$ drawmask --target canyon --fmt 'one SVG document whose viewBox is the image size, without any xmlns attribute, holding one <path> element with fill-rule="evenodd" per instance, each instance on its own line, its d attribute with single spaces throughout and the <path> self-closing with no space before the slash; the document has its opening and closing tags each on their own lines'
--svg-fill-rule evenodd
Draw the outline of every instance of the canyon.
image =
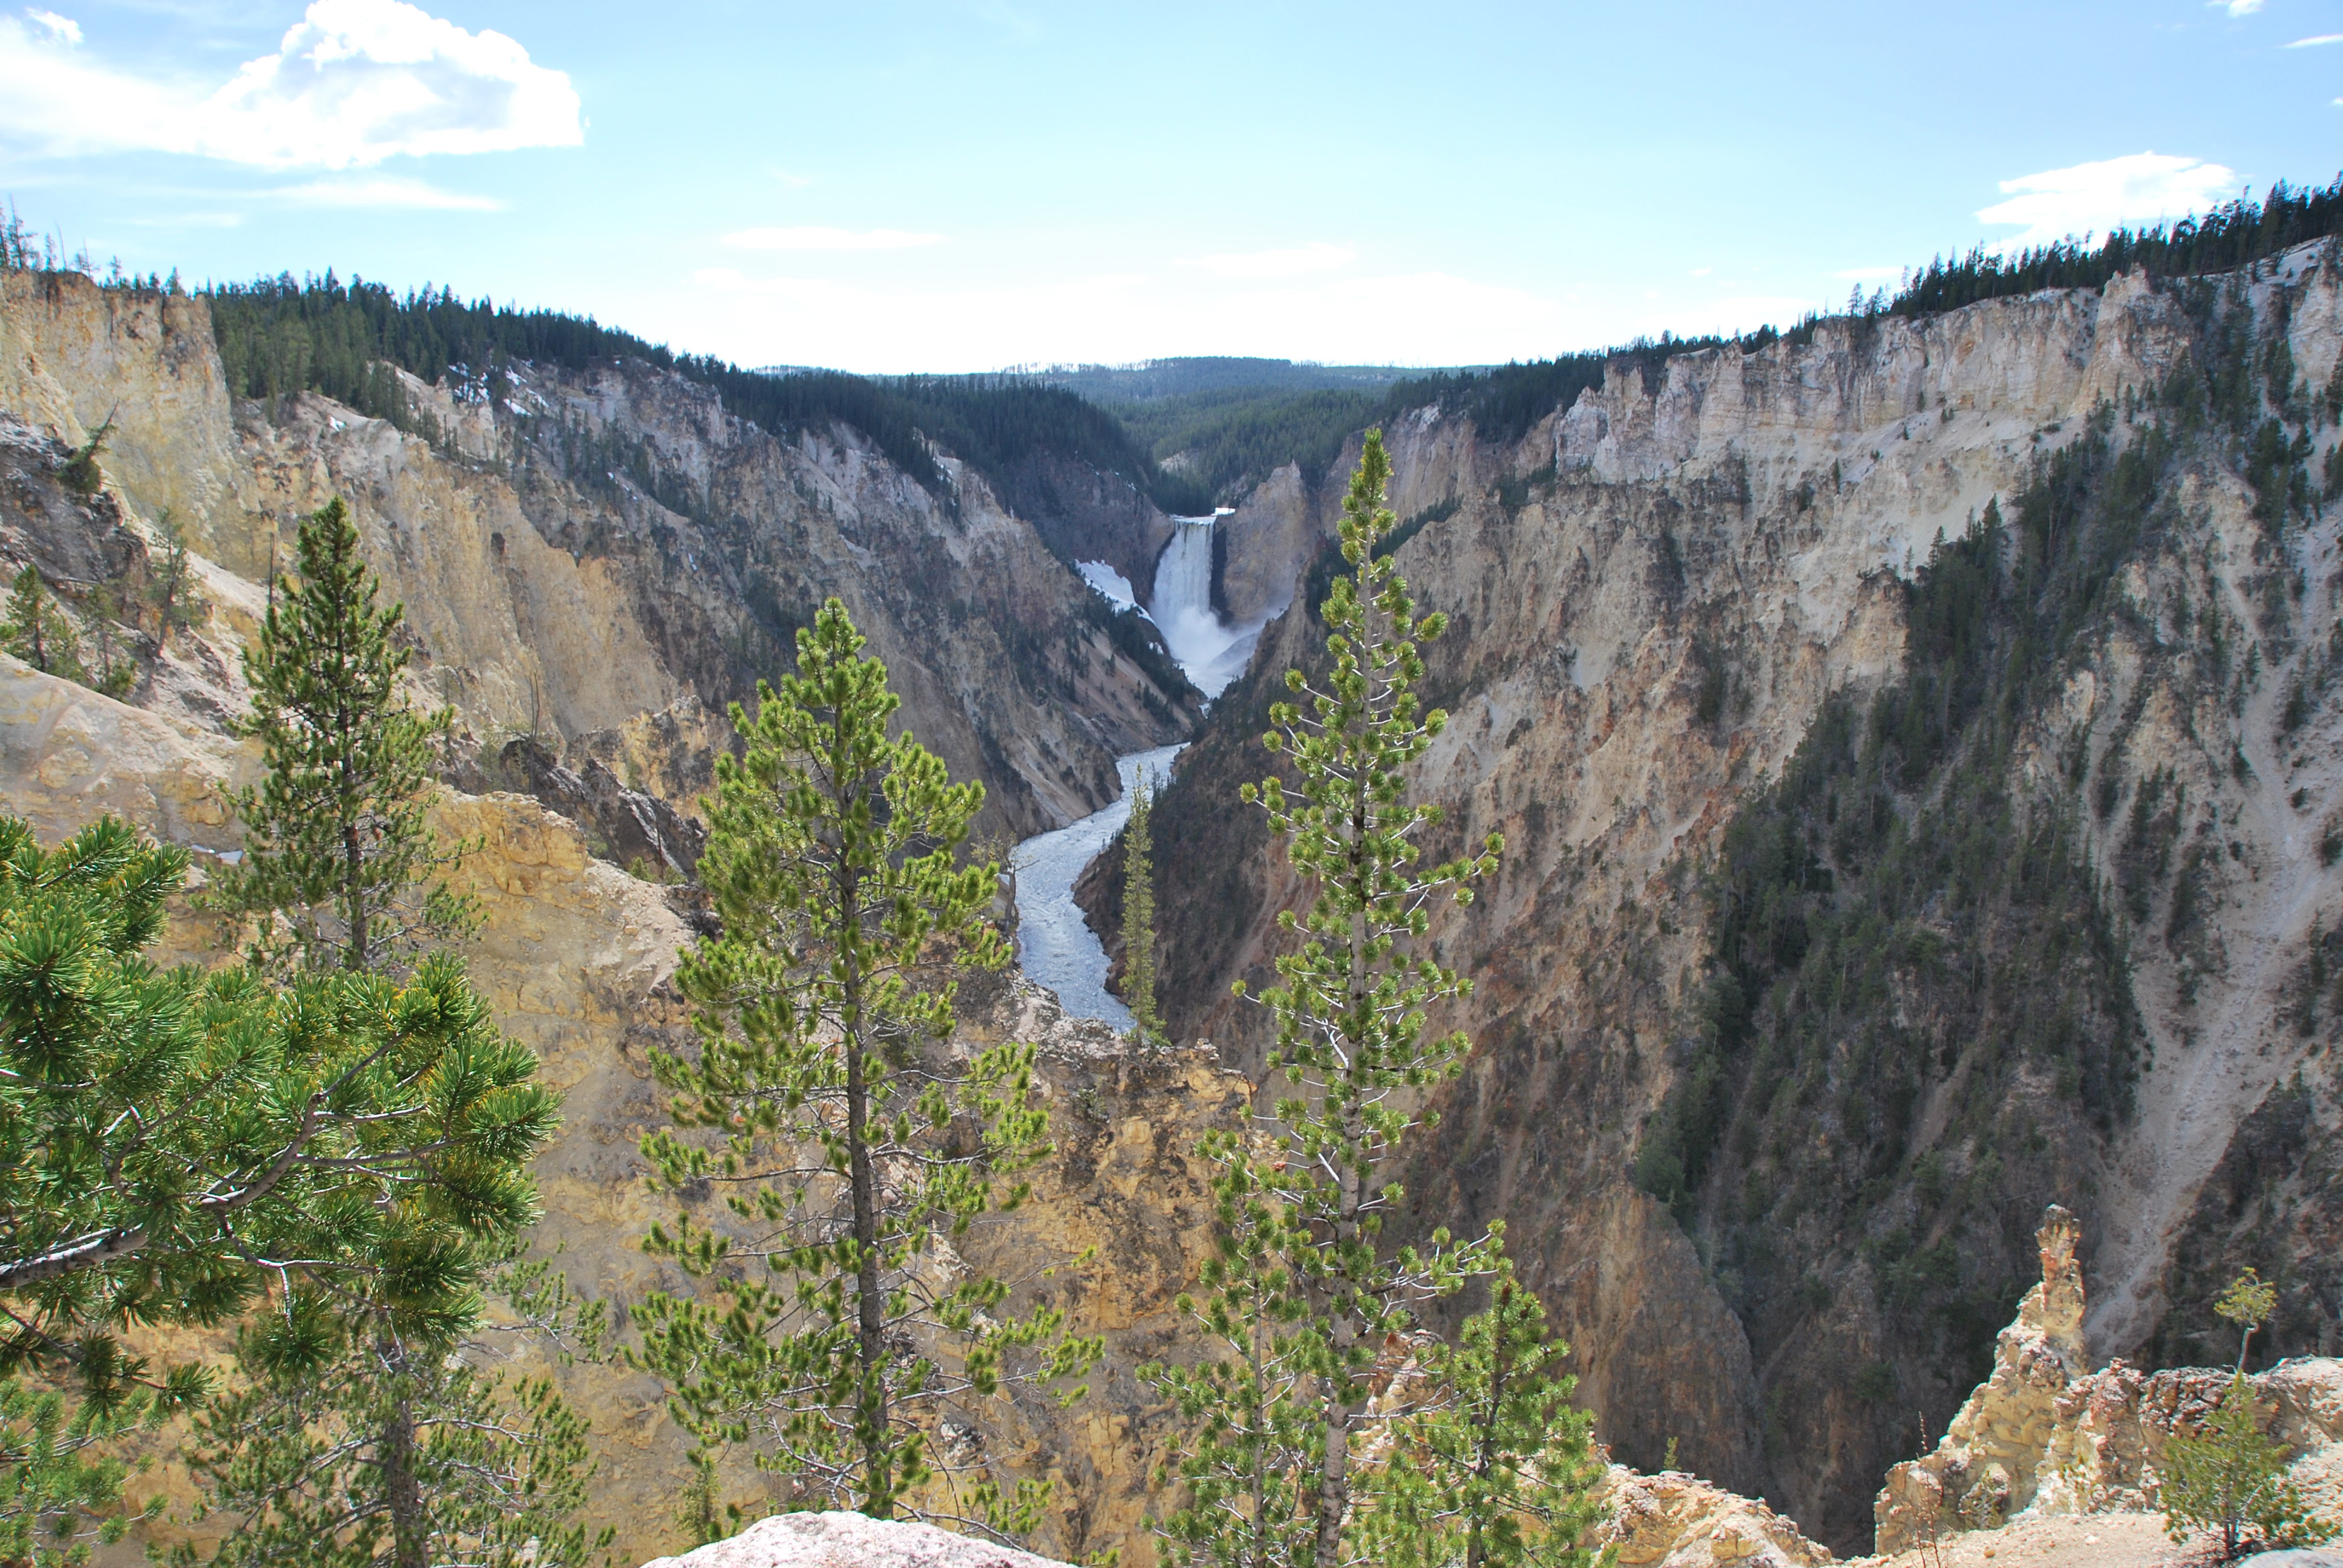
<svg viewBox="0 0 2343 1568">
<path fill-rule="evenodd" d="M 1507 1247 L 1572 1342 L 1599 1438 L 1636 1472 L 1681 1466 L 1778 1510 L 1834 1552 L 1869 1550 L 1880 1478 L 1945 1432 L 2036 1274 L 2043 1206 L 2074 1210 L 2096 1292 L 2076 1332 L 2090 1363 L 2218 1359 L 2209 1295 L 2247 1263 L 2281 1283 L 2271 1355 L 2334 1354 L 2343 1292 L 2343 1095 L 2334 1048 L 2343 906 L 2338 526 L 2329 475 L 2343 358 L 2343 266 L 2324 244 L 2222 280 L 2127 277 L 1915 317 L 1830 317 L 1791 337 L 1619 359 L 1601 384 L 1521 425 L 1439 399 L 1389 419 L 1400 569 L 1452 628 L 1427 650 L 1429 693 L 1453 716 L 1416 788 L 1450 812 L 1430 851 L 1504 833 L 1503 866 L 1476 903 L 1436 919 L 1433 947 L 1477 981 L 1452 1018 L 1480 1047 L 1406 1172 L 1407 1227 L 1507 1225 Z M 497 387 L 403 379 L 428 437 L 307 392 L 258 403 L 228 396 L 202 298 L 0 273 L 0 553 L 85 605 L 94 585 L 147 581 L 168 519 L 186 532 L 206 619 L 144 651 L 140 683 L 120 702 L 0 658 L 0 799 L 54 838 L 109 809 L 210 856 L 237 846 L 218 788 L 252 777 L 238 665 L 298 515 L 341 494 L 414 635 L 414 699 L 456 710 L 442 820 L 485 845 L 464 873 L 491 918 L 470 960 L 484 989 L 568 1098 L 564 1131 L 541 1161 L 548 1248 L 598 1297 L 681 1284 L 634 1245 L 658 1211 L 634 1147 L 662 1114 L 644 1053 L 685 1030 L 673 956 L 696 932 L 694 803 L 743 699 L 826 594 L 844 598 L 903 695 L 906 727 L 989 793 L 980 831 L 1003 848 L 1111 805 L 1118 758 L 1186 742 L 1155 815 L 1164 1005 L 1179 1051 L 1141 1057 L 1021 980 L 971 995 L 968 1040 L 1040 1039 L 1061 1159 L 1035 1205 L 970 1253 L 1015 1264 L 1101 1248 L 1061 1288 L 1077 1326 L 1111 1341 L 1089 1402 L 1003 1412 L 999 1472 L 1057 1476 L 1073 1503 L 1031 1544 L 1069 1561 L 1115 1545 L 1144 1563 L 1147 1481 L 1169 1432 L 1131 1370 L 1181 1342 L 1173 1302 L 1211 1244 L 1201 1133 L 1243 1121 L 1263 1020 L 1229 985 L 1264 977 L 1295 890 L 1235 788 L 1270 766 L 1257 741 L 1282 672 L 1323 652 L 1312 608 L 1356 441 L 1323 473 L 1281 467 L 1212 525 L 1217 629 L 1262 628 L 1251 666 L 1212 700 L 1133 647 L 1078 562 L 1147 584 L 1182 528 L 1120 477 L 1044 454 L 1004 476 L 940 451 L 931 490 L 846 423 L 767 431 L 728 412 L 713 390 L 649 364 L 509 367 Z M 610 1513 L 636 1561 L 669 1549 L 684 1446 L 647 1378 L 584 1365 L 561 1375 L 603 1435 Z M 1944 619 L 1976 539 L 2051 577 L 2087 549 L 2074 610 L 2021 649 L 2015 609 Z M 1869 899 L 1885 866 L 1912 894 L 1861 930 L 1831 926 L 1826 898 Z M 1076 889 L 1112 956 L 1120 895 L 1111 846 Z M 103 491 L 85 502 L 59 485 L 65 458 L 110 419 Z M 1949 871 L 1888 853 L 1928 836 L 1979 848 Z M 191 910 L 173 927 L 175 955 L 216 955 L 218 937 Z M 2125 457 L 2157 440 L 2150 484 L 2118 494 Z"/>
</svg>

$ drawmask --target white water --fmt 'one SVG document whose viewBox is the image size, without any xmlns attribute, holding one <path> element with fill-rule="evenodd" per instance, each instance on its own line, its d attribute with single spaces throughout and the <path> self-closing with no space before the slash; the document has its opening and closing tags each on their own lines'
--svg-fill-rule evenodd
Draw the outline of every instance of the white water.
<svg viewBox="0 0 2343 1568">
<path fill-rule="evenodd" d="M 1182 748 L 1175 745 L 1125 756 L 1117 762 L 1122 793 L 1113 804 L 1065 828 L 1023 840 L 1015 851 L 1019 963 L 1025 975 L 1056 991 L 1068 1015 L 1104 1019 L 1120 1030 L 1132 1027 L 1129 1010 L 1104 988 L 1109 960 L 1072 896 L 1074 880 L 1128 820 L 1131 791 L 1143 770 L 1159 789 L 1170 777 L 1172 760 Z M 1224 624 L 1211 605 L 1213 518 L 1174 518 L 1175 534 L 1159 561 L 1147 609 L 1176 661 L 1208 700 L 1215 699 L 1243 671 L 1261 634 L 1262 623 L 1232 628 Z M 1131 585 L 1106 563 L 1082 563 L 1079 569 L 1090 584 L 1121 608 L 1134 603 Z"/>
<path fill-rule="evenodd" d="M 1245 668 L 1262 628 L 1260 624 L 1231 628 L 1221 619 L 1211 601 L 1214 518 L 1174 518 L 1175 534 L 1159 559 L 1149 609 L 1172 656 L 1207 699 L 1216 699 Z"/>
<path fill-rule="evenodd" d="M 1015 850 L 1019 962 L 1026 976 L 1053 990 L 1069 1016 L 1102 1018 L 1119 1030 L 1129 1030 L 1134 1021 L 1126 1008 L 1104 988 L 1109 960 L 1073 898 L 1073 884 L 1086 866 L 1103 849 L 1129 819 L 1131 791 L 1143 771 L 1157 789 L 1169 778 L 1172 760 L 1182 748 L 1176 744 L 1119 759 L 1122 794 L 1115 803 L 1065 828 L 1023 840 Z"/>
</svg>

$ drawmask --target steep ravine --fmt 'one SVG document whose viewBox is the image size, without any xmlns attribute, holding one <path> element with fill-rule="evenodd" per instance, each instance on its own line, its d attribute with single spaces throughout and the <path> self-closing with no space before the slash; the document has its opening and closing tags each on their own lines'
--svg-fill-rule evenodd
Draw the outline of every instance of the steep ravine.
<svg viewBox="0 0 2343 1568">
<path fill-rule="evenodd" d="M 1928 317 L 1825 321 L 1807 341 L 1677 355 L 1648 376 L 1630 367 L 1506 444 L 1434 407 L 1396 422 L 1394 508 L 1422 526 L 1397 556 L 1424 605 L 1453 616 L 1427 684 L 1455 718 L 1421 775 L 1460 843 L 1502 829 L 1506 865 L 1471 910 L 1440 917 L 1435 941 L 1479 983 L 1458 1018 L 1482 1044 L 1408 1181 L 1415 1225 L 1508 1220 L 1511 1246 L 1577 1347 L 1601 1432 L 1628 1462 L 1653 1466 L 1672 1437 L 1694 1469 L 1774 1501 L 1839 1550 L 1866 1547 L 1875 1478 L 1950 1416 L 2032 1271 L 2032 1225 L 2048 1200 L 2076 1208 L 2091 1240 L 2096 1356 L 2196 1339 L 2209 1279 L 2247 1261 L 2286 1279 L 2291 1352 L 2332 1342 L 2338 1214 L 2332 933 L 2343 920 L 2332 630 L 2338 623 L 2336 509 L 2319 488 L 2335 437 L 2339 273 L 2316 248 L 2248 278 L 2044 293 Z M 1218 703 L 1157 815 L 1165 1002 L 1178 1039 L 1212 1038 L 1237 1065 L 1257 1061 L 1262 1021 L 1228 986 L 1263 976 L 1286 887 L 1234 788 L 1262 770 L 1261 709 L 1285 665 L 1315 658 L 1315 625 L 1299 609 L 1271 628 L 1252 675 Z M 1239 510 L 1228 574 L 1258 582 L 1275 548 L 1322 537 L 1340 472 L 1315 486 L 1286 474 Z M 1998 542 L 1946 556 L 1997 500 Z"/>
<path fill-rule="evenodd" d="M 1457 718 L 1423 771 L 1458 839 L 1502 828 L 1507 862 L 1478 904 L 1434 933 L 1479 985 L 1462 1018 L 1482 1044 L 1409 1179 L 1413 1225 L 1508 1220 L 1513 1249 L 1577 1347 L 1603 1438 L 1646 1469 L 1677 1439 L 1686 1466 L 1775 1502 L 1835 1546 L 1864 1547 L 1879 1475 L 1943 1425 L 2033 1269 L 2032 1229 L 2049 1198 L 2080 1212 L 2095 1281 L 2089 1349 L 2202 1360 L 2206 1283 L 2252 1261 L 2284 1287 L 2272 1352 L 2316 1348 L 2334 1332 L 2343 1198 L 2334 1019 L 2343 1010 L 2343 714 L 2336 711 L 2338 528 L 2320 486 L 2335 440 L 2339 281 L 2331 263 L 2301 255 L 2250 281 L 2047 293 L 1921 319 L 1824 322 L 1808 340 L 1632 367 L 1505 442 L 1437 407 L 1393 422 L 1403 569 L 1455 628 L 1433 652 L 1430 687 Z M 571 1117 L 544 1164 L 550 1224 L 583 1284 L 627 1297 L 657 1277 L 632 1241 L 651 1214 L 633 1147 L 659 1111 L 642 1052 L 682 1021 L 669 978 L 690 901 L 616 865 L 623 814 L 662 832 L 722 742 L 720 704 L 765 671 L 820 592 L 843 593 L 896 674 L 911 728 L 991 791 L 986 829 L 1008 839 L 1081 816 L 1111 797 L 1112 757 L 1186 736 L 1193 711 L 1118 645 L 1063 556 L 1151 567 L 1171 525 L 1111 481 L 1044 465 L 993 489 L 948 461 L 948 498 L 920 488 L 845 427 L 771 435 L 730 419 L 702 388 L 634 364 L 556 376 L 519 367 L 499 407 L 417 385 L 437 445 L 312 395 L 237 407 L 225 396 L 199 302 L 20 273 L 0 281 L 0 552 L 67 585 L 147 580 L 164 508 L 188 529 L 209 621 L 174 639 L 126 705 L 0 660 L 0 774 L 7 804 L 53 836 L 112 809 L 184 843 L 233 847 L 216 787 L 253 765 L 221 726 L 241 701 L 235 662 L 299 511 L 346 493 L 415 629 L 418 695 L 459 709 L 448 825 L 488 842 L 471 871 L 493 920 L 474 963 L 504 1019 L 543 1053 Z M 979 1037 L 1043 1037 L 1064 1164 L 1034 1210 L 986 1239 L 1016 1271 L 1097 1240 L 1103 1266 L 1066 1289 L 1111 1347 L 1097 1402 L 1015 1412 L 1001 1473 L 1059 1472 L 1081 1500 L 1038 1545 L 1061 1557 L 1139 1539 L 1162 1419 L 1129 1369 L 1178 1342 L 1169 1302 L 1210 1241 L 1196 1138 L 1242 1113 L 1244 1086 L 1197 1055 L 1141 1061 L 1015 988 L 981 1000 Z M 1279 671 L 1317 657 L 1306 608 L 1271 623 L 1251 675 L 1216 702 L 1157 818 L 1166 1000 L 1176 1034 L 1255 1061 L 1262 1026 L 1227 985 L 1262 973 L 1284 886 L 1233 787 L 1262 770 L 1261 711 Z M 1273 611 L 1314 566 L 1343 471 L 1276 474 L 1227 519 L 1218 592 L 1239 620 Z M 682 1449 L 652 1387 L 613 1372 L 572 1372 L 605 1436 L 609 1509 L 634 1547 L 662 1547 Z M 86 506 L 59 490 L 59 462 L 114 407 L 108 489 Z M 2002 542 L 1961 544 L 1996 501 Z"/>
</svg>

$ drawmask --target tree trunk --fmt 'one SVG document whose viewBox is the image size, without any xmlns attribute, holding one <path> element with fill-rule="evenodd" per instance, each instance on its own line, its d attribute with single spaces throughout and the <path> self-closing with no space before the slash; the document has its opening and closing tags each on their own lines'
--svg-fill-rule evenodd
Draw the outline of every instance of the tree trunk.
<svg viewBox="0 0 2343 1568">
<path fill-rule="evenodd" d="M 386 1503 L 392 1526 L 392 1568 L 428 1568 L 428 1529 L 419 1477 L 416 1469 L 416 1429 L 405 1349 L 386 1339 L 378 1344 L 385 1364 L 390 1369 L 396 1395 L 381 1440 L 381 1465 Z"/>
<path fill-rule="evenodd" d="M 876 1176 L 868 1139 L 868 1091 L 858 1026 L 847 1030 L 849 1139 L 854 1230 L 860 1253 L 856 1284 L 858 1317 L 857 1342 L 862 1376 L 858 1413 L 865 1455 L 865 1510 L 876 1518 L 892 1518 L 894 1495 L 885 1368 L 885 1300 L 881 1284 Z"/>
<path fill-rule="evenodd" d="M 879 1197 L 869 1135 L 870 1113 L 862 1013 L 859 875 L 850 861 L 847 845 L 841 841 L 838 869 L 843 1039 L 847 1069 L 848 1140 L 854 1232 L 860 1254 L 856 1279 L 857 1346 L 861 1375 L 856 1418 L 865 1459 L 863 1511 L 875 1518 L 892 1518 L 896 1492 L 885 1368 L 885 1298 L 880 1277 Z M 850 801 L 842 768 L 832 768 L 842 817 Z M 842 710 L 838 718 L 838 761 L 848 755 Z"/>
<path fill-rule="evenodd" d="M 1358 1341 L 1356 1296 L 1342 1292 L 1342 1280 L 1338 1276 L 1330 1324 L 1333 1372 L 1328 1386 L 1313 1560 L 1316 1568 L 1339 1568 L 1342 1530 L 1349 1507 L 1348 1439 L 1356 1411 L 1346 1360 Z M 1363 1016 L 1367 999 L 1368 899 L 1373 890 L 1366 871 L 1364 842 L 1371 805 L 1365 794 L 1363 769 L 1352 809 L 1350 888 L 1360 907 L 1351 919 L 1349 1015 L 1344 1030 L 1354 1072 L 1363 1040 L 1350 1032 Z M 1333 1239 L 1338 1256 L 1358 1240 L 1363 1197 L 1362 1177 L 1354 1161 L 1346 1158 L 1341 1170 Z M 1365 1135 L 1354 1114 L 1345 1107 L 1342 1144 L 1355 1149 Z"/>
<path fill-rule="evenodd" d="M 365 970 L 368 966 L 368 930 L 362 885 L 363 849 L 358 826 L 347 822 L 343 831 L 345 860 L 345 898 L 347 905 L 349 928 L 344 967 L 353 970 Z"/>
</svg>

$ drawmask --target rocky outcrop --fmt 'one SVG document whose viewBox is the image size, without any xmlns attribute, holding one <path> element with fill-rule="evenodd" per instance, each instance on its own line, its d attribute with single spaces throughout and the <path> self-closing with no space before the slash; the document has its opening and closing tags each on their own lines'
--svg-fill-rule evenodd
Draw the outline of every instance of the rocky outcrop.
<svg viewBox="0 0 2343 1568">
<path fill-rule="evenodd" d="M 1804 1537 L 1795 1521 L 1781 1517 L 1764 1503 L 1736 1495 L 1680 1471 L 1645 1476 L 1613 1464 L 1604 1483 L 1605 1519 L 1594 1532 L 1593 1545 L 1616 1549 L 1616 1561 L 1626 1568 L 1725 1568 L 1738 1564 L 1762 1564 L 1765 1568 L 1814 1568 L 1835 1561 L 1829 1550 Z"/>
<path fill-rule="evenodd" d="M 565 766 L 542 744 L 526 737 L 508 742 L 497 760 L 504 771 L 526 780 L 528 792 L 579 824 L 594 838 L 600 858 L 659 877 L 687 879 L 693 872 L 708 839 L 705 827 L 695 818 L 677 809 L 666 798 L 627 788 L 607 762 L 588 753 L 576 769 Z"/>
<path fill-rule="evenodd" d="M 1615 1552 L 1615 1561 L 1628 1568 L 1817 1568 L 1835 1560 L 1827 1550 L 1807 1540 L 1765 1504 L 1733 1495 L 1681 1472 L 1643 1476 L 1614 1464 L 1599 1485 L 1604 1517 L 1593 1533 L 1592 1546 Z M 780 1514 L 759 1521 L 731 1538 L 646 1564 L 644 1568 L 1055 1568 L 1052 1560 L 921 1523 L 875 1521 L 851 1512 Z"/>
<path fill-rule="evenodd" d="M 1893 1467 L 1875 1502 L 1877 1552 L 1887 1556 L 1963 1532 L 1996 1530 L 2014 1519 L 2155 1511 L 2160 1507 L 2162 1452 L 2173 1433 L 2199 1432 L 2232 1386 L 2233 1372 L 2203 1367 L 2142 1372 L 2117 1359 L 2101 1371 L 2090 1372 L 2082 1347 L 2084 1292 L 2073 1216 L 2053 1207 L 2041 1231 L 2043 1277 L 1998 1340 L 1993 1376 L 1973 1392 L 1932 1453 Z M 2292 1478 L 2316 1510 L 2343 1520 L 2343 1360 L 2308 1358 L 2285 1361 L 2247 1382 L 2262 1428 L 2289 1451 Z"/>
<path fill-rule="evenodd" d="M 1928 1530 L 1996 1527 L 2031 1505 L 2047 1473 L 2045 1463 L 2057 1425 L 2059 1400 L 2088 1369 L 2082 1332 L 2086 1296 L 2077 1251 L 2081 1228 L 2070 1211 L 2053 1205 L 2038 1232 L 2042 1277 L 2021 1302 L 2016 1320 L 1998 1335 L 1993 1374 L 1960 1408 L 1933 1454 L 1891 1469 L 1876 1506 L 1878 1553 L 1904 1551 Z"/>
</svg>

